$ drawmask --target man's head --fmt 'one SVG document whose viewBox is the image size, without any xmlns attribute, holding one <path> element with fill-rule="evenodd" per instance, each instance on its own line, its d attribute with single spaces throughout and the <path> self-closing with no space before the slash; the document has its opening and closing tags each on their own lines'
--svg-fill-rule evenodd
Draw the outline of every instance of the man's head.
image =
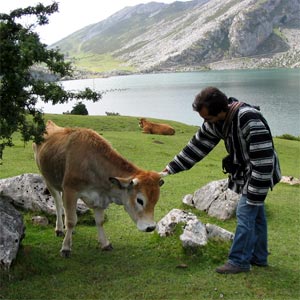
<svg viewBox="0 0 300 300">
<path fill-rule="evenodd" d="M 195 112 L 196 110 L 204 120 L 210 123 L 215 123 L 225 119 L 228 109 L 228 100 L 226 95 L 218 89 L 214 87 L 208 87 L 204 89 L 196 96 L 192 106 Z"/>
</svg>

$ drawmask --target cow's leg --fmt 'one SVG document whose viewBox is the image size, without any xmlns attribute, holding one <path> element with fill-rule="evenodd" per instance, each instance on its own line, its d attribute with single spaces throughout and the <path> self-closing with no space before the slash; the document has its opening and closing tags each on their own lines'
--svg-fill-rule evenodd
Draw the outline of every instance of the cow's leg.
<svg viewBox="0 0 300 300">
<path fill-rule="evenodd" d="M 63 221 L 62 217 L 63 211 L 63 204 L 61 194 L 62 193 L 53 188 L 48 184 L 47 185 L 47 186 L 50 192 L 54 199 L 56 210 L 56 226 L 55 228 L 56 236 L 64 236 L 63 227 Z"/>
<path fill-rule="evenodd" d="M 114 248 L 112 246 L 106 237 L 103 227 L 104 221 L 104 209 L 96 208 L 94 210 L 95 220 L 97 228 L 98 234 L 98 241 L 100 242 L 102 250 L 110 251 Z"/>
<path fill-rule="evenodd" d="M 153 133 L 151 132 L 151 128 L 147 127 L 149 126 L 144 126 L 142 133 L 149 134 Z"/>
<path fill-rule="evenodd" d="M 62 256 L 65 257 L 69 257 L 71 253 L 72 241 L 72 233 L 75 226 L 77 222 L 77 216 L 76 212 L 77 202 L 76 192 L 73 190 L 65 188 L 63 194 L 63 200 L 65 211 L 65 222 L 66 232 L 62 245 L 61 251 L 60 251 Z"/>
</svg>

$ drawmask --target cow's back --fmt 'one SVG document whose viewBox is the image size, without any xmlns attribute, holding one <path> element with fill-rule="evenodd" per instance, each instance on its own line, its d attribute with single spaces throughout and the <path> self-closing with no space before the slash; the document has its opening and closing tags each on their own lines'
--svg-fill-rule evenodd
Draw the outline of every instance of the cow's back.
<svg viewBox="0 0 300 300">
<path fill-rule="evenodd" d="M 143 127 L 144 131 L 154 134 L 169 135 L 174 135 L 175 133 L 175 132 L 174 128 L 167 124 L 162 124 L 150 122 L 146 120 L 144 120 L 143 123 Z"/>
<path fill-rule="evenodd" d="M 166 124 L 160 124 L 152 123 L 153 133 L 165 135 L 174 135 L 175 131 L 170 125 Z"/>
<path fill-rule="evenodd" d="M 64 184 L 69 184 L 75 186 L 79 189 L 82 188 L 78 185 L 92 185 L 97 184 L 99 189 L 104 188 L 109 185 L 108 178 L 111 176 L 115 176 L 114 171 L 114 165 L 122 167 L 124 171 L 132 172 L 135 171 L 134 165 L 124 159 L 116 152 L 112 148 L 109 143 L 93 130 L 82 128 L 61 128 L 52 132 L 46 136 L 44 141 L 41 145 L 37 146 L 36 155 L 36 160 L 41 172 L 48 183 L 52 185 L 55 189 L 62 191 Z"/>
</svg>

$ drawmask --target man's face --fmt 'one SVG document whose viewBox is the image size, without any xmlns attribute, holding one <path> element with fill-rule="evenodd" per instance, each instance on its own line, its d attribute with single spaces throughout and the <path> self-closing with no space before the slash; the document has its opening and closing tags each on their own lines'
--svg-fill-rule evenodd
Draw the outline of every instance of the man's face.
<svg viewBox="0 0 300 300">
<path fill-rule="evenodd" d="M 208 110 L 204 105 L 198 114 L 207 122 L 213 124 L 219 121 L 223 121 L 224 120 L 226 116 L 226 112 L 221 112 L 216 116 L 209 115 Z"/>
</svg>

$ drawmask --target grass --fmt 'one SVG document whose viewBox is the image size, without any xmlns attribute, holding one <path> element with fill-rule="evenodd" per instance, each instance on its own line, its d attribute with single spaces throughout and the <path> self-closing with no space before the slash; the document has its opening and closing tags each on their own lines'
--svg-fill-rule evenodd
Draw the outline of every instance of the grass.
<svg viewBox="0 0 300 300">
<path fill-rule="evenodd" d="M 112 252 L 102 252 L 97 245 L 95 226 L 91 225 L 80 217 L 73 240 L 73 251 L 71 259 L 62 259 L 59 254 L 61 239 L 54 236 L 54 218 L 50 219 L 50 225 L 44 228 L 35 226 L 30 221 L 33 213 L 24 212 L 26 227 L 26 235 L 16 260 L 10 271 L 1 273 L 0 299 L 151 299 L 155 300 L 198 299 L 300 299 L 299 260 L 299 187 L 279 183 L 268 196 L 266 206 L 269 224 L 269 249 L 271 253 L 268 268 L 254 267 L 250 273 L 231 276 L 216 274 L 215 268 L 226 261 L 230 244 L 213 241 L 203 248 L 196 250 L 184 250 L 179 240 L 182 226 L 178 226 L 175 234 L 167 238 L 160 238 L 157 233 L 140 233 L 122 207 L 112 204 L 106 211 L 107 221 L 104 226 L 107 234 L 114 247 Z M 176 128 L 176 136 L 143 135 L 140 131 L 137 118 L 120 116 L 92 116 L 46 115 L 46 119 L 51 119 L 61 126 L 79 126 L 93 128 L 105 137 L 126 158 L 143 168 L 160 171 L 186 143 L 195 131 L 196 127 L 170 121 L 165 121 Z M 157 221 L 174 208 L 185 209 L 194 213 L 205 223 L 210 222 L 234 232 L 236 220 L 222 221 L 209 217 L 205 214 L 183 205 L 181 200 L 183 196 L 194 191 L 210 181 L 225 178 L 221 170 L 221 158 L 225 155 L 224 146 L 220 143 L 212 153 L 190 171 L 167 177 L 161 191 L 161 196 L 154 213 Z M 30 145 L 24 146 L 16 133 L 14 147 L 5 149 L 3 163 L 0 168 L 2 178 L 38 171 L 35 165 Z M 300 177 L 300 141 L 275 139 L 275 144 L 280 158 L 283 175 Z M 177 268 L 182 263 L 187 264 L 188 268 Z"/>
<path fill-rule="evenodd" d="M 82 54 L 78 55 L 74 55 L 73 61 L 75 58 L 75 65 L 80 69 L 86 70 L 94 72 L 106 72 L 114 70 L 131 71 L 136 71 L 133 67 L 125 65 L 124 62 L 120 61 L 120 60 L 113 57 L 109 54 Z"/>
</svg>

